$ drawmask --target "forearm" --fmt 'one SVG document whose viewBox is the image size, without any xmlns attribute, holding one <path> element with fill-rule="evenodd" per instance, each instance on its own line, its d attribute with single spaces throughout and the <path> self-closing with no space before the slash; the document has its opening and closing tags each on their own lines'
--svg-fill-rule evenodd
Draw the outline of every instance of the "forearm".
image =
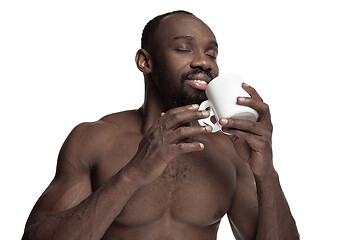
<svg viewBox="0 0 360 240">
<path fill-rule="evenodd" d="M 22 240 L 33 239 L 64 239 L 68 240 L 75 239 L 79 240 L 80 239 L 100 239 L 111 224 L 121 211 L 128 200 L 140 186 L 135 182 L 128 179 L 126 175 L 121 172 L 119 172 L 106 183 L 78 205 L 68 210 L 47 216 L 36 222 L 27 226 Z"/>
<path fill-rule="evenodd" d="M 259 177 L 255 176 L 257 187 L 258 198 L 259 208 L 259 220 L 256 240 L 271 239 L 277 240 L 282 239 L 286 240 L 299 239 L 299 236 L 294 218 L 292 216 L 290 209 L 280 185 L 278 176 L 275 172 L 273 176 L 263 177 Z"/>
</svg>

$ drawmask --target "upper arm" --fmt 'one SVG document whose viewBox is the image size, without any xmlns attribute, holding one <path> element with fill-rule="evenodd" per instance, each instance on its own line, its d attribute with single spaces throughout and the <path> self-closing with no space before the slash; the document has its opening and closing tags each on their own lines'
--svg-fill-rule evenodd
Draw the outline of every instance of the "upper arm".
<svg viewBox="0 0 360 240">
<path fill-rule="evenodd" d="M 58 159 L 56 173 L 54 178 L 48 187 L 37 201 L 28 219 L 27 226 L 37 222 L 46 216 L 69 209 L 77 205 L 92 193 L 90 168 L 88 163 L 91 156 L 89 149 L 92 149 L 87 145 L 86 134 L 86 129 L 88 124 L 84 123 L 77 126 L 70 134 L 64 143 L 60 151 Z"/>
<path fill-rule="evenodd" d="M 234 235 L 237 240 L 246 240 L 255 239 L 256 235 L 258 219 L 258 205 L 256 189 L 255 181 L 251 169 L 245 162 L 241 162 L 238 167 L 237 172 L 237 181 L 236 192 L 232 202 L 232 204 L 227 214 Z"/>
</svg>

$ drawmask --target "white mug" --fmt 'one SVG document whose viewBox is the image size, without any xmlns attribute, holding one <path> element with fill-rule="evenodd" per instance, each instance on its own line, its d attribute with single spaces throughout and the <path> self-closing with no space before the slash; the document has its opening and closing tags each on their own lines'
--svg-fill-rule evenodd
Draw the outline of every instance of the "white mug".
<svg viewBox="0 0 360 240">
<path fill-rule="evenodd" d="M 225 74 L 215 78 L 210 82 L 206 88 L 205 92 L 208 99 L 200 104 L 199 110 L 210 110 L 210 116 L 208 118 L 199 120 L 199 124 L 204 126 L 207 125 L 211 125 L 213 128 L 212 132 L 216 132 L 221 130 L 221 126 L 218 122 L 220 118 L 231 118 L 236 119 L 249 120 L 255 122 L 257 121 L 259 115 L 258 115 L 257 111 L 249 107 L 240 105 L 236 102 L 238 97 L 251 97 L 242 87 L 243 80 L 239 75 L 229 74 Z M 217 122 L 214 124 L 210 121 L 210 117 L 214 115 Z"/>
</svg>

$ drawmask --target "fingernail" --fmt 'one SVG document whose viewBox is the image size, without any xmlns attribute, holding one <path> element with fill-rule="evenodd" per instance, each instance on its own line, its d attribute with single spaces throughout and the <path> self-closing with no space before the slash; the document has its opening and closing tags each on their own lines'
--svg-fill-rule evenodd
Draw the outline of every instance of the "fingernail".
<svg viewBox="0 0 360 240">
<path fill-rule="evenodd" d="M 245 102 L 246 100 L 246 98 L 244 97 L 239 97 L 237 98 L 238 102 Z"/>
<path fill-rule="evenodd" d="M 223 119 L 219 119 L 221 120 L 219 121 L 221 125 L 225 125 L 228 124 L 228 119 L 222 118 Z"/>
<path fill-rule="evenodd" d="M 243 85 L 247 87 L 251 86 L 250 85 L 244 82 L 243 81 Z"/>
<path fill-rule="evenodd" d="M 210 115 L 209 111 L 205 110 L 201 112 L 204 117 L 208 117 Z"/>
<path fill-rule="evenodd" d="M 210 132 L 212 131 L 212 127 L 210 125 L 206 125 L 208 126 L 205 126 L 205 130 L 209 132 Z"/>
<path fill-rule="evenodd" d="M 200 106 L 197 104 L 192 104 L 194 105 L 190 105 L 189 109 L 196 109 Z"/>
</svg>

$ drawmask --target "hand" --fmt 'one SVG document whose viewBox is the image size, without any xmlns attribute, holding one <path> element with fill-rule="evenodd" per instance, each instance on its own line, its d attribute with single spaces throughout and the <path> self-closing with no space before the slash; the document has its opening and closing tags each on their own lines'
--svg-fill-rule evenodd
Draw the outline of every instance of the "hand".
<svg viewBox="0 0 360 240">
<path fill-rule="evenodd" d="M 146 133 L 141 141 L 137 152 L 133 158 L 125 168 L 135 174 L 136 181 L 137 181 L 142 185 L 148 184 L 161 175 L 171 160 L 182 154 L 204 150 L 204 145 L 199 142 L 185 142 L 184 140 L 198 135 L 211 132 L 212 127 L 208 126 L 190 126 L 185 124 L 210 116 L 208 111 L 198 111 L 199 105 L 190 105 L 169 110 L 168 112 L 162 114 L 155 122 Z"/>
<path fill-rule="evenodd" d="M 233 143 L 236 150 L 240 157 L 245 158 L 252 170 L 255 176 L 269 176 L 275 173 L 272 158 L 272 133 L 273 127 L 271 121 L 270 111 L 268 105 L 264 103 L 262 99 L 255 89 L 243 82 L 242 88 L 252 97 L 239 97 L 236 102 L 240 105 L 248 106 L 254 109 L 260 114 L 257 122 L 234 119 L 220 119 L 219 123 L 223 126 L 222 131 L 232 134 L 228 136 Z"/>
</svg>

